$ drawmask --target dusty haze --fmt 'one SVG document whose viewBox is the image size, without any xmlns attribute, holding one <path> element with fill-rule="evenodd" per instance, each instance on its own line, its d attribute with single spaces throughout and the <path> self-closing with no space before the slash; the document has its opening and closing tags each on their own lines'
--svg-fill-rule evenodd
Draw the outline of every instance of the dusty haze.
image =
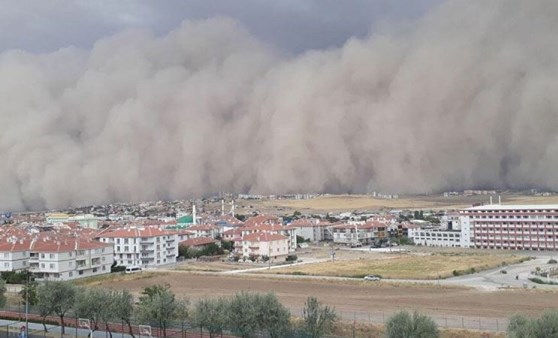
<svg viewBox="0 0 558 338">
<path fill-rule="evenodd" d="M 223 191 L 264 193 L 295 192 L 364 192 L 373 190 L 397 193 L 418 193 L 475 187 L 512 188 L 536 187 L 558 190 L 558 38 L 558 1 L 465 1 L 451 1 L 431 11 L 413 27 L 384 28 L 364 39 L 349 39 L 342 48 L 312 51 L 292 57 L 282 56 L 232 20 L 225 18 L 186 22 L 166 36 L 156 37 L 145 31 L 128 31 L 98 41 L 90 51 L 70 48 L 47 54 L 7 51 L 0 54 L 0 209 L 36 209 L 109 202 L 191 197 Z"/>
</svg>

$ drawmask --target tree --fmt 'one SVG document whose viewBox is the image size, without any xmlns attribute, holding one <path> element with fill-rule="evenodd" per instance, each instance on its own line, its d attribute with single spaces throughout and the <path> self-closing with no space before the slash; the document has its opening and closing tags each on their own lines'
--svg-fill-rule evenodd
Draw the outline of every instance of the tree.
<svg viewBox="0 0 558 338">
<path fill-rule="evenodd" d="M 223 240 L 221 243 L 221 245 L 224 250 L 229 250 L 227 251 L 232 252 L 234 249 L 234 242 L 232 241 Z"/>
<path fill-rule="evenodd" d="M 257 318 L 257 312 L 254 299 L 254 295 L 243 291 L 233 296 L 229 303 L 228 310 L 228 323 L 233 333 L 243 338 L 252 336 L 258 327 Z"/>
<path fill-rule="evenodd" d="M 68 311 L 70 311 L 74 306 L 76 294 L 76 288 L 70 283 L 62 281 L 47 281 L 37 289 L 39 297 L 38 302 L 40 314 L 43 319 L 43 324 L 46 332 L 45 318 L 49 315 L 54 314 L 60 317 L 62 335 L 65 334 L 65 325 L 64 318 Z"/>
<path fill-rule="evenodd" d="M 303 310 L 304 328 L 309 337 L 313 338 L 317 338 L 329 333 L 332 329 L 337 317 L 336 311 L 330 307 L 322 304 L 314 297 L 309 297 L 306 302 Z"/>
<path fill-rule="evenodd" d="M 176 307 L 175 318 L 179 320 L 181 324 L 182 330 L 184 330 L 184 327 L 190 315 L 189 308 L 189 301 L 186 299 L 179 299 L 177 300 L 176 301 Z"/>
<path fill-rule="evenodd" d="M 288 309 L 280 303 L 276 296 L 272 293 L 268 293 L 264 295 L 256 295 L 255 299 L 256 313 L 256 319 L 260 330 L 268 332 L 271 338 L 282 337 L 287 336 L 290 329 L 290 313 Z"/>
<path fill-rule="evenodd" d="M 111 338 L 112 337 L 112 333 L 108 324 L 111 320 L 115 318 L 113 312 L 113 306 L 114 300 L 112 292 L 103 289 L 81 288 L 76 294 L 76 300 L 74 309 L 76 314 L 79 318 L 86 318 L 90 320 L 91 326 L 91 330 L 95 331 L 99 329 L 99 323 L 104 323 Z"/>
<path fill-rule="evenodd" d="M 7 300 L 5 294 L 7 290 L 6 285 L 5 286 L 6 282 L 2 279 L 0 279 L 0 307 L 4 307 L 6 303 Z"/>
<path fill-rule="evenodd" d="M 21 298 L 22 304 L 24 304 L 28 301 L 30 306 L 35 305 L 38 303 L 37 287 L 37 282 L 33 281 L 30 281 L 28 285 L 24 285 L 18 294 L 19 294 Z M 28 291 L 29 295 L 27 296 Z"/>
<path fill-rule="evenodd" d="M 411 315 L 408 311 L 401 311 L 389 318 L 386 325 L 386 337 L 391 338 L 407 338 L 411 337 L 416 338 L 432 338 L 439 337 L 439 332 L 436 323 L 428 316 L 415 312 Z"/>
<path fill-rule="evenodd" d="M 229 307 L 229 302 L 224 298 L 220 298 L 216 299 L 202 299 L 195 304 L 192 320 L 193 327 L 199 327 L 201 332 L 200 337 L 203 333 L 204 327 L 209 333 L 211 338 L 222 333 L 227 324 L 227 311 Z"/>
<path fill-rule="evenodd" d="M 150 323 L 162 329 L 163 337 L 166 337 L 166 330 L 169 324 L 176 316 L 176 312 L 178 304 L 173 293 L 170 290 L 169 286 L 155 285 L 150 287 L 145 288 L 142 293 L 144 296 L 140 297 L 140 301 L 137 310 L 137 317 L 141 322 Z"/>
<path fill-rule="evenodd" d="M 508 334 L 510 338 L 537 338 L 558 337 L 558 310 L 547 310 L 538 318 L 531 319 L 518 315 L 512 316 L 509 321 L 508 328 Z"/>
<path fill-rule="evenodd" d="M 113 300 L 112 309 L 114 316 L 119 319 L 123 322 L 128 326 L 128 332 L 132 338 L 135 338 L 131 322 L 132 322 L 132 319 L 134 307 L 134 300 L 132 295 L 126 290 L 121 291 L 113 291 L 112 296 Z"/>
</svg>

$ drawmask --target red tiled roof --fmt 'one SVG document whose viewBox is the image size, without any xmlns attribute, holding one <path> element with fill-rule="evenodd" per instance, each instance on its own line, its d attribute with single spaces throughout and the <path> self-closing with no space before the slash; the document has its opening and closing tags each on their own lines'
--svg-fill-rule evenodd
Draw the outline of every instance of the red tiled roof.
<svg viewBox="0 0 558 338">
<path fill-rule="evenodd" d="M 97 237 L 104 238 L 124 238 L 147 237 L 154 237 L 165 236 L 170 234 L 170 232 L 162 230 L 157 227 L 129 227 L 127 228 L 122 228 L 110 231 L 105 232 L 97 235 Z"/>
<path fill-rule="evenodd" d="M 209 237 L 196 237 L 198 238 L 193 238 L 182 241 L 178 244 L 185 246 L 193 246 L 193 247 L 197 246 L 201 246 L 218 242 L 214 239 Z"/>
<path fill-rule="evenodd" d="M 277 234 L 263 233 L 255 233 L 244 236 L 242 240 L 244 241 L 257 242 L 266 242 L 282 240 L 288 240 L 288 237 L 281 235 Z"/>
</svg>

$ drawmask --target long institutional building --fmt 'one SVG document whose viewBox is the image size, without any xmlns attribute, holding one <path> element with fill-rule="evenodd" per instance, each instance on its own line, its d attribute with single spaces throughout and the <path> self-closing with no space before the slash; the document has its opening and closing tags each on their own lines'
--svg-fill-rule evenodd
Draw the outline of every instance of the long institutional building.
<svg viewBox="0 0 558 338">
<path fill-rule="evenodd" d="M 496 205 L 492 204 L 468 208 L 460 211 L 460 220 L 461 232 L 469 232 L 471 236 L 470 246 L 478 248 L 497 249 L 532 250 L 558 250 L 558 205 Z"/>
</svg>

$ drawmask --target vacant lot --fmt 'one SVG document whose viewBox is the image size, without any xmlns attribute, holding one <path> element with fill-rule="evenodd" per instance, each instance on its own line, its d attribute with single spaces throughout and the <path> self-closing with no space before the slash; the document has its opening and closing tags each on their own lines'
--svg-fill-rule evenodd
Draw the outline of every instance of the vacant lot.
<svg viewBox="0 0 558 338">
<path fill-rule="evenodd" d="M 480 292 L 473 289 L 393 284 L 358 281 L 333 281 L 293 277 L 288 279 L 271 276 L 259 278 L 244 276 L 229 276 L 214 274 L 196 274 L 185 272 L 170 272 L 161 276 L 116 282 L 110 280 L 96 284 L 103 287 L 129 290 L 134 293 L 139 294 L 143 288 L 156 284 L 169 284 L 174 292 L 180 297 L 187 297 L 194 301 L 200 298 L 230 295 L 242 290 L 257 292 L 274 292 L 284 304 L 295 310 L 300 311 L 308 295 L 313 295 L 328 304 L 334 305 L 339 311 L 382 312 L 388 313 L 402 308 L 419 310 L 433 314 L 497 317 L 503 318 L 519 311 L 528 314 L 537 314 L 546 308 L 554 308 L 558 302 L 558 294 L 532 290 L 514 290 L 491 292 Z"/>
<path fill-rule="evenodd" d="M 515 255 L 506 255 L 455 253 L 438 253 L 419 255 L 396 255 L 398 254 L 375 256 L 353 260 L 341 260 L 334 262 L 326 262 L 288 267 L 268 271 L 264 273 L 309 275 L 324 276 L 353 277 L 361 277 L 372 274 L 380 275 L 385 278 L 402 279 L 435 279 L 439 277 L 446 278 L 454 275 L 454 271 L 463 272 L 473 269 L 477 271 L 484 270 L 500 266 L 504 264 L 511 264 L 519 262 L 526 257 Z"/>
</svg>

